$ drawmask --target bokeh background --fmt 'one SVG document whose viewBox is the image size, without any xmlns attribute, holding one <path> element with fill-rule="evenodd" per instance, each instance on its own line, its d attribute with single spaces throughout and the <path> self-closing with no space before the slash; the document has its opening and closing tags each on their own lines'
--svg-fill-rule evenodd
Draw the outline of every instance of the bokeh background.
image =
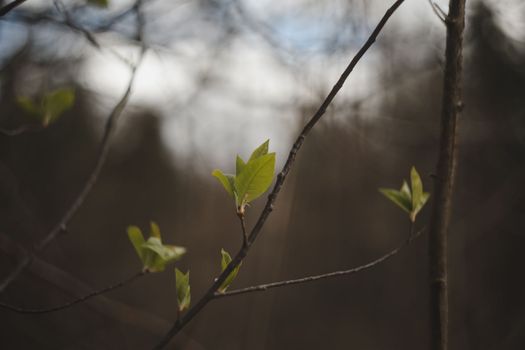
<svg viewBox="0 0 525 350">
<path fill-rule="evenodd" d="M 246 158 L 251 150 L 268 138 L 281 168 L 293 140 L 392 1 L 376 0 L 315 1 L 305 0 L 143 0 L 145 58 L 138 71 L 132 97 L 118 123 L 108 159 L 93 190 L 66 229 L 0 297 L 3 302 L 26 307 L 52 306 L 123 279 L 142 267 L 124 231 L 129 224 L 146 227 L 151 219 L 159 223 L 166 242 L 186 246 L 189 252 L 177 267 L 191 270 L 192 299 L 197 300 L 220 270 L 220 248 L 236 252 L 241 237 L 232 202 L 210 173 L 216 167 L 232 172 L 236 153 Z M 426 1 L 407 0 L 394 16 L 326 114 L 307 139 L 273 212 L 233 286 L 239 287 L 349 268 L 368 262 L 396 247 L 407 237 L 407 217 L 378 193 L 377 187 L 397 187 L 415 164 L 429 190 L 437 157 L 445 28 Z M 137 19 L 131 1 L 111 0 L 108 8 L 96 8 L 81 0 L 58 2 L 30 0 L 0 20 L 0 127 L 8 129 L 35 123 L 16 103 L 17 96 L 35 96 L 63 86 L 76 88 L 75 106 L 48 128 L 12 136 L 0 135 L 0 278 L 7 275 L 24 253 L 53 227 L 78 193 L 95 162 L 105 120 L 124 91 L 130 74 L 124 60 L 136 61 L 140 44 L 136 39 Z M 525 237 L 525 4 L 520 1 L 471 0 L 468 5 L 465 45 L 464 110 L 460 123 L 458 173 L 450 235 L 450 281 L 451 349 L 525 349 L 525 313 L 523 272 Z M 426 234 L 388 262 L 357 275 L 213 301 L 172 344 L 173 349 L 357 349 L 361 350 L 424 349 L 428 344 Z M 61 312 L 35 316 L 0 311 L 0 349 L 151 349 L 176 317 L 175 281 L 171 270 L 147 276 L 123 288 Z M 265 201 L 261 198 L 249 208 L 247 222 L 253 225 Z M 425 208 L 418 219 L 419 228 L 427 225 L 429 209 Z M 101 46 L 95 48 L 85 36 L 88 30 Z M 446 11 L 446 1 L 436 1 Z"/>
</svg>

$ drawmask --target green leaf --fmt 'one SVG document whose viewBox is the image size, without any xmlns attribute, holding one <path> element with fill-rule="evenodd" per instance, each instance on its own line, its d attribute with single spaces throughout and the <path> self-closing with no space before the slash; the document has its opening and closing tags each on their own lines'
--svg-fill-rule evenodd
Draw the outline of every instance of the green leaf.
<svg viewBox="0 0 525 350">
<path fill-rule="evenodd" d="M 159 239 L 160 241 L 161 239 L 161 235 L 159 226 L 155 222 L 151 221 L 153 222 L 150 222 L 150 235 Z"/>
<path fill-rule="evenodd" d="M 251 155 L 251 156 L 248 161 L 248 163 L 251 161 L 256 159 L 264 155 L 268 154 L 269 146 L 269 139 L 265 141 L 265 142 L 255 149 Z"/>
<path fill-rule="evenodd" d="M 237 155 L 236 160 L 236 176 L 240 176 L 239 175 L 243 170 L 246 164 L 239 155 Z"/>
<path fill-rule="evenodd" d="M 42 102 L 42 106 L 44 114 L 44 124 L 46 125 L 56 121 L 61 114 L 68 109 L 72 107 L 75 99 L 75 93 L 73 89 L 64 88 L 55 90 L 44 96 Z"/>
<path fill-rule="evenodd" d="M 431 195 L 427 192 L 424 192 L 421 196 L 420 200 L 415 208 L 413 208 L 413 212 L 414 222 L 416 216 L 424 206 L 428 200 L 430 196 Z"/>
<path fill-rule="evenodd" d="M 406 192 L 396 190 L 392 189 L 381 188 L 378 190 L 390 200 L 397 205 L 402 209 L 408 213 L 412 212 L 411 198 L 407 196 Z"/>
<path fill-rule="evenodd" d="M 268 189 L 272 182 L 275 169 L 275 153 L 270 153 L 261 156 L 253 160 L 248 161 L 241 174 L 235 178 L 234 187 L 240 202 L 242 202 L 237 204 L 241 206 L 252 201 L 260 196 Z"/>
<path fill-rule="evenodd" d="M 221 170 L 216 169 L 212 172 L 212 176 L 216 177 L 223 186 L 230 196 L 235 197 L 234 192 L 235 194 L 235 177 L 232 175 L 227 174 L 223 174 Z"/>
<path fill-rule="evenodd" d="M 221 293 L 224 293 L 236 277 L 240 268 L 241 264 L 239 264 L 236 268 L 232 270 L 232 271 L 221 285 L 219 289 L 217 290 Z M 229 265 L 232 260 L 230 254 L 223 249 L 221 249 L 221 257 L 222 255 L 221 262 L 221 271 L 224 271 L 228 265 Z"/>
<path fill-rule="evenodd" d="M 400 192 L 403 193 L 406 197 L 407 198 L 412 198 L 411 190 L 410 189 L 406 181 L 404 179 Z"/>
<path fill-rule="evenodd" d="M 151 237 L 141 246 L 145 249 L 151 251 L 155 253 L 155 257 L 151 258 L 146 267 L 153 272 L 164 271 L 166 264 L 179 260 L 185 254 L 186 250 L 185 248 L 181 247 L 167 245 L 163 245 L 160 239 L 156 237 Z"/>
<path fill-rule="evenodd" d="M 109 0 L 88 0 L 88 2 L 89 4 L 101 7 L 107 8 L 109 5 Z"/>
<path fill-rule="evenodd" d="M 189 271 L 185 274 L 180 271 L 179 269 L 175 268 L 176 282 L 177 303 L 179 312 L 183 311 L 189 307 L 191 302 L 191 289 L 189 283 Z"/>
<path fill-rule="evenodd" d="M 411 178 L 412 196 L 412 208 L 413 210 L 418 207 L 418 206 L 421 201 L 421 200 L 423 193 L 423 187 L 420 176 L 414 166 L 413 168 L 412 166 L 410 174 Z"/>
<path fill-rule="evenodd" d="M 35 105 L 35 104 L 32 100 L 27 97 L 22 96 L 18 96 L 16 100 L 17 104 L 26 112 L 34 116 L 38 116 L 42 114 L 41 108 Z"/>
<path fill-rule="evenodd" d="M 135 249 L 137 254 L 141 260 L 144 265 L 143 243 L 144 245 L 145 241 L 143 235 L 139 227 L 133 226 L 129 226 L 127 229 L 128 237 Z"/>
</svg>

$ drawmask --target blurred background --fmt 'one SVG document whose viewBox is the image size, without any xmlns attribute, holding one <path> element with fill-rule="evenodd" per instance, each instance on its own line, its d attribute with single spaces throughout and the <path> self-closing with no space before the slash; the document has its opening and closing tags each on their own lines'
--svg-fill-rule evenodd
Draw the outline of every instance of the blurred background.
<svg viewBox="0 0 525 350">
<path fill-rule="evenodd" d="M 210 174 L 215 167 L 233 173 L 235 154 L 248 157 L 251 150 L 269 138 L 280 169 L 296 136 L 393 0 L 312 0 L 142 0 L 142 40 L 148 49 L 139 67 L 131 98 L 117 125 L 106 164 L 84 204 L 67 226 L 67 234 L 61 235 L 0 295 L 0 301 L 24 307 L 50 307 L 123 279 L 140 270 L 141 264 L 126 236 L 127 225 L 148 226 L 151 219 L 159 223 L 165 242 L 185 246 L 189 251 L 176 267 L 191 270 L 192 300 L 196 301 L 220 271 L 220 248 L 236 253 L 242 239 L 232 200 Z M 437 157 L 445 28 L 427 1 L 407 0 L 393 17 L 303 146 L 272 213 L 232 287 L 239 287 L 349 268 L 371 261 L 398 246 L 407 236 L 408 222 L 405 215 L 377 192 L 378 187 L 398 187 L 415 164 L 429 190 Z M 96 7 L 83 0 L 57 2 L 30 0 L 0 19 L 0 128 L 14 130 L 38 123 L 15 102 L 19 96 L 37 97 L 59 87 L 75 88 L 75 105 L 53 124 L 13 136 L 0 134 L 0 280 L 6 277 L 28 249 L 41 239 L 60 219 L 82 187 L 96 161 L 105 121 L 125 90 L 130 77 L 129 62 L 136 62 L 140 48 L 135 1 L 110 0 L 108 7 Z M 468 6 L 465 44 L 464 109 L 460 124 L 458 170 L 450 235 L 450 327 L 452 349 L 525 349 L 525 283 L 521 280 L 525 239 L 525 4 L 520 1 L 470 0 Z M 172 349 L 357 349 L 361 350 L 424 349 L 428 343 L 426 234 L 384 264 L 361 274 L 214 301 L 186 327 Z M 146 349 L 155 345 L 176 317 L 175 278 L 171 267 L 163 273 L 148 275 L 121 289 L 60 312 L 34 316 L 0 311 L 0 348 L 7 349 Z M 264 203 L 264 196 L 248 208 L 247 223 L 253 226 Z M 418 228 L 428 224 L 428 207 L 418 217 Z M 436 1 L 446 11 L 446 1 Z"/>
</svg>

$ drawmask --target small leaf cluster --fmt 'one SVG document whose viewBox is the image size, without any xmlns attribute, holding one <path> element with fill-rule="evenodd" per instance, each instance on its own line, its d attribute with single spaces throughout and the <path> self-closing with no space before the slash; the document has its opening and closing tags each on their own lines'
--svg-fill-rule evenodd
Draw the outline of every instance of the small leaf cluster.
<svg viewBox="0 0 525 350">
<path fill-rule="evenodd" d="M 30 115 L 36 118 L 45 127 L 54 122 L 57 121 L 62 114 L 73 106 L 75 99 L 75 91 L 72 89 L 66 88 L 62 88 L 50 92 L 41 97 L 38 103 L 27 97 L 21 96 L 17 98 L 17 102 L 20 107 Z"/>
<path fill-rule="evenodd" d="M 236 277 L 239 271 L 241 264 L 240 264 L 236 267 L 235 267 L 221 285 L 218 290 L 219 293 L 224 293 L 234 280 Z M 230 263 L 231 263 L 232 259 L 229 253 L 223 249 L 221 249 L 221 271 L 224 271 Z"/>
<path fill-rule="evenodd" d="M 175 268 L 176 282 L 176 286 L 177 302 L 179 313 L 190 307 L 191 302 L 191 290 L 189 282 L 189 271 L 185 274 L 180 271 L 179 269 Z"/>
<path fill-rule="evenodd" d="M 423 185 L 420 176 L 415 167 L 412 167 L 410 172 L 411 184 L 411 188 L 404 180 L 400 190 L 385 188 L 380 188 L 379 191 L 408 214 L 411 221 L 414 223 L 417 215 L 426 203 L 430 195 L 429 193 L 423 191 Z"/>
<path fill-rule="evenodd" d="M 150 236 L 146 241 L 140 228 L 136 226 L 129 226 L 127 230 L 128 236 L 135 249 L 137 254 L 142 262 L 144 271 L 153 272 L 157 272 L 164 271 L 167 264 L 179 260 L 186 253 L 186 249 L 183 247 L 171 245 L 166 245 L 162 243 L 160 230 L 157 224 L 151 221 L 150 226 Z"/>
<path fill-rule="evenodd" d="M 269 139 L 253 151 L 248 161 L 246 163 L 238 154 L 236 158 L 236 175 L 224 174 L 220 169 L 216 169 L 211 173 L 222 185 L 230 196 L 234 197 L 238 215 L 243 216 L 244 214 L 246 205 L 260 196 L 268 189 L 272 182 L 275 170 L 275 153 L 268 153 L 269 145 Z"/>
</svg>

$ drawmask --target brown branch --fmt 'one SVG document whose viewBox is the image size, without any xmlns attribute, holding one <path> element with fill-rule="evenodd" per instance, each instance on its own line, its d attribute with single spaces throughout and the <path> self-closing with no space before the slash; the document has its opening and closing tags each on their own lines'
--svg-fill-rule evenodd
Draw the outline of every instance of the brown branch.
<svg viewBox="0 0 525 350">
<path fill-rule="evenodd" d="M 137 69 L 141 62 L 144 55 L 144 50 L 143 48 L 138 63 L 132 69 L 131 76 L 125 92 L 113 109 L 107 119 L 97 158 L 94 166 L 90 174 L 79 193 L 75 196 L 73 201 L 56 224 L 35 246 L 32 253 L 23 258 L 20 262 L 0 284 L 0 293 L 11 284 L 26 267 L 30 265 L 36 252 L 43 251 L 61 232 L 65 231 L 66 226 L 74 215 L 82 205 L 98 178 L 100 172 L 106 161 L 111 142 L 110 142 L 113 131 L 118 120 L 129 100 L 136 75 Z"/>
<path fill-rule="evenodd" d="M 292 285 L 308 283 L 324 279 L 350 275 L 370 269 L 378 265 L 399 253 L 402 249 L 406 247 L 421 234 L 423 230 L 419 231 L 412 235 L 412 229 L 413 225 L 411 223 L 409 237 L 400 245 L 396 248 L 376 259 L 370 262 L 350 269 L 331 272 L 319 275 L 310 276 L 297 279 L 288 280 L 259 285 L 233 290 L 227 291 L 223 293 L 215 292 L 214 297 L 215 299 L 226 297 L 255 292 L 261 292 L 266 291 L 269 289 L 290 286 Z"/>
<path fill-rule="evenodd" d="M 405 0 L 397 0 L 386 12 L 368 39 L 353 58 L 336 83 L 319 108 L 310 120 L 305 126 L 293 145 L 289 153 L 288 158 L 283 168 L 279 174 L 273 189 L 269 196 L 265 206 L 256 224 L 251 231 L 246 245 L 242 247 L 235 257 L 221 274 L 215 280 L 204 295 L 181 319 L 174 323 L 172 327 L 155 347 L 154 349 L 163 349 L 177 333 L 188 323 L 215 297 L 215 293 L 219 288 L 227 277 L 242 261 L 246 256 L 252 244 L 253 244 L 267 219 L 273 210 L 274 203 L 288 174 L 292 167 L 297 153 L 301 147 L 307 135 L 324 114 L 326 110 L 340 90 L 348 77 L 362 57 L 373 44 L 384 26 L 392 15 Z"/>
<path fill-rule="evenodd" d="M 66 309 L 73 306 L 84 302 L 93 297 L 101 295 L 113 290 L 120 288 L 132 282 L 138 278 L 144 276 L 148 271 L 141 271 L 121 281 L 101 289 L 97 290 L 78 298 L 60 305 L 55 306 L 51 307 L 41 308 L 24 308 L 15 306 L 0 302 L 0 308 L 10 311 L 23 314 L 42 314 L 54 312 Z"/>
<path fill-rule="evenodd" d="M 23 4 L 26 0 L 15 0 L 0 8 L 0 17 L 2 17 L 8 13 L 15 8 Z"/>
<path fill-rule="evenodd" d="M 237 214 L 240 221 L 242 231 L 243 239 L 243 247 L 247 245 L 248 243 L 248 238 L 246 226 L 245 220 L 244 213 L 239 213 Z"/>
<path fill-rule="evenodd" d="M 434 185 L 433 206 L 429 230 L 429 273 L 430 295 L 430 324 L 431 330 L 430 349 L 437 350 L 448 350 L 448 329 L 447 242 L 456 164 L 456 144 L 457 122 L 462 108 L 461 95 L 462 53 L 465 9 L 465 0 L 450 0 L 449 7 L 449 13 L 446 20 L 447 30 L 444 79 L 441 118 L 441 131 L 439 151 L 435 181 Z"/>
</svg>

